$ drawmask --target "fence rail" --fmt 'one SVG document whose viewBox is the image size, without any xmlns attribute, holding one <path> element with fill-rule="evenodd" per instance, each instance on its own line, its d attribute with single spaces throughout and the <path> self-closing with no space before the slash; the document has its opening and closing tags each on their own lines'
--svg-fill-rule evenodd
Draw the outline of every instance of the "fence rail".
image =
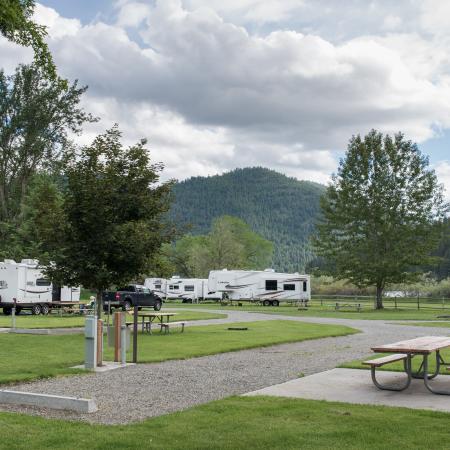
<svg viewBox="0 0 450 450">
<path fill-rule="evenodd" d="M 440 297 L 431 297 L 412 296 L 408 297 L 383 297 L 383 304 L 385 307 L 397 309 L 418 309 L 443 310 L 447 309 L 450 310 L 450 298 Z M 374 306 L 376 298 L 375 296 L 354 295 L 326 295 L 316 294 L 311 296 L 311 306 L 334 306 L 338 303 L 359 304 L 369 306 Z"/>
</svg>

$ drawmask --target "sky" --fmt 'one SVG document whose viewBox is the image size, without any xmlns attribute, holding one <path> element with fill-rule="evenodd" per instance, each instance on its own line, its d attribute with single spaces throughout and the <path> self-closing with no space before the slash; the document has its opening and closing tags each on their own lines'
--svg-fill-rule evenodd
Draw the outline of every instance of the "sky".
<svg viewBox="0 0 450 450">
<path fill-rule="evenodd" d="M 402 132 L 430 157 L 431 164 L 450 195 L 450 2 L 439 0 L 165 0 L 41 0 L 36 7 L 35 20 L 48 27 L 48 42 L 60 74 L 89 87 L 82 106 L 102 120 L 86 127 L 77 142 L 85 144 L 117 122 L 128 145 L 147 137 L 152 158 L 165 164 L 164 179 L 218 174 L 237 167 L 265 166 L 297 178 L 326 183 L 334 172 L 351 136 L 358 133 L 364 134 L 374 128 L 387 133 Z M 11 73 L 17 63 L 31 61 L 31 51 L 0 38 L 0 67 Z"/>
</svg>

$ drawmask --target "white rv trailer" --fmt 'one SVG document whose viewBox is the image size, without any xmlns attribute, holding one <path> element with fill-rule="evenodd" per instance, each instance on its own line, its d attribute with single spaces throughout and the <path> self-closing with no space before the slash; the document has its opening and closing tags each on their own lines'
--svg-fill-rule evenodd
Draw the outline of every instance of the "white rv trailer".
<svg viewBox="0 0 450 450">
<path fill-rule="evenodd" d="M 208 282 L 208 290 L 223 294 L 224 299 L 259 302 L 266 306 L 272 305 L 277 307 L 281 301 L 292 301 L 305 302 L 309 301 L 311 297 L 310 290 L 310 276 L 297 273 L 290 274 L 286 273 L 278 273 L 271 269 L 267 269 L 263 271 L 229 270 L 224 269 L 222 270 L 214 270 L 210 272 Z"/>
<path fill-rule="evenodd" d="M 20 313 L 21 310 L 30 309 L 33 314 L 48 314 L 51 308 L 67 304 L 79 302 L 80 296 L 80 287 L 57 286 L 52 284 L 43 273 L 43 268 L 39 266 L 38 261 L 31 259 L 24 259 L 19 263 L 7 259 L 0 263 L 0 307 L 2 307 L 5 315 L 10 315 L 15 302 L 16 304 L 16 313 Z"/>
<path fill-rule="evenodd" d="M 144 282 L 144 286 L 149 289 L 155 294 L 161 298 L 162 299 L 166 299 L 167 295 L 165 294 L 167 294 L 166 289 L 167 291 L 167 280 L 163 278 L 146 278 Z"/>
<path fill-rule="evenodd" d="M 218 300 L 222 298 L 222 293 L 209 293 L 208 288 L 208 279 L 190 278 L 182 278 L 178 276 L 174 276 L 168 280 L 159 278 L 149 278 L 145 280 L 144 285 L 162 298 L 167 299 L 181 299 L 185 304 L 207 299 L 213 299 Z"/>
</svg>

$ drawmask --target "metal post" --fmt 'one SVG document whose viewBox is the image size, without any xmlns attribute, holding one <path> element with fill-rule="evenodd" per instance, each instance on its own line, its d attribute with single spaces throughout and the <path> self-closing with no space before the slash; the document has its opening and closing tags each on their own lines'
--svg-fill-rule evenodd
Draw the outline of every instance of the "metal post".
<svg viewBox="0 0 450 450">
<path fill-rule="evenodd" d="M 97 319 L 97 366 L 101 367 L 103 364 L 103 320 L 99 319 L 98 321 Z"/>
<path fill-rule="evenodd" d="M 12 311 L 12 329 L 15 330 L 16 326 L 16 298 L 14 298 L 13 301 L 14 301 Z"/>
<path fill-rule="evenodd" d="M 138 307 L 136 303 L 134 306 L 134 311 L 133 332 L 133 363 L 137 363 L 137 344 L 138 324 Z"/>
<path fill-rule="evenodd" d="M 417 298 L 417 308 L 419 311 L 420 307 L 420 299 L 419 301 L 420 298 L 418 293 Z"/>
<path fill-rule="evenodd" d="M 97 318 L 94 316 L 86 316 L 85 327 L 85 368 L 90 369 L 95 369 L 97 365 L 97 341 L 96 343 L 97 335 Z"/>
</svg>

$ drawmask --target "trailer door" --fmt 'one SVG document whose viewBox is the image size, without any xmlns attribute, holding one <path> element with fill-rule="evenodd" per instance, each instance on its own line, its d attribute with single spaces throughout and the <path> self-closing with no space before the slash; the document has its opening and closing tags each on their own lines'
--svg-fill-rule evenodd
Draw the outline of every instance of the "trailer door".
<svg viewBox="0 0 450 450">
<path fill-rule="evenodd" d="M 52 289 L 52 302 L 60 302 L 61 300 L 61 286 L 56 284 L 53 284 Z"/>
</svg>

